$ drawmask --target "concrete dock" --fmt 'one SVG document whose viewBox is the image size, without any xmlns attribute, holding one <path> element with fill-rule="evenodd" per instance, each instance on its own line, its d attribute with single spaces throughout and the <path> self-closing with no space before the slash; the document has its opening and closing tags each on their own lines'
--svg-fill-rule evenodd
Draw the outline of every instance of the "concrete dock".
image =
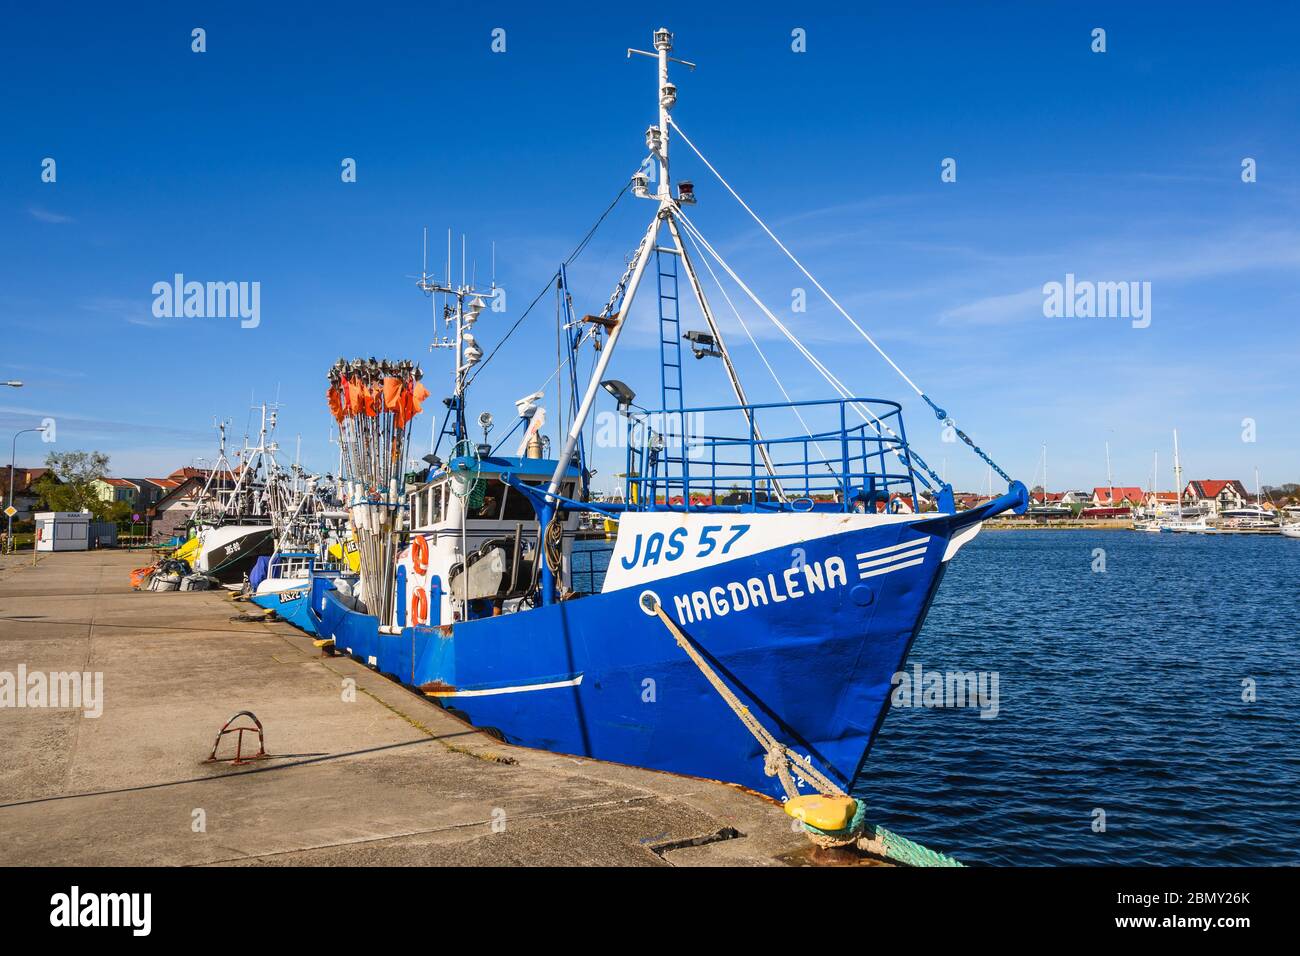
<svg viewBox="0 0 1300 956">
<path fill-rule="evenodd" d="M 435 704 L 349 659 L 322 656 L 308 637 L 285 623 L 235 623 L 229 619 L 254 607 L 231 601 L 225 592 L 137 593 L 128 588 L 128 570 L 149 560 L 137 552 L 44 553 L 34 567 L 30 553 L 0 558 L 0 671 L 103 673 L 102 713 L 28 706 L 0 708 L 0 865 L 807 865 L 809 844 L 775 803 L 726 785 L 505 745 L 459 721 Z M 265 728 L 268 758 L 240 766 L 205 762 L 222 723 L 243 709 L 254 712 Z M 233 754 L 233 738 L 226 738 L 221 755 Z"/>
</svg>

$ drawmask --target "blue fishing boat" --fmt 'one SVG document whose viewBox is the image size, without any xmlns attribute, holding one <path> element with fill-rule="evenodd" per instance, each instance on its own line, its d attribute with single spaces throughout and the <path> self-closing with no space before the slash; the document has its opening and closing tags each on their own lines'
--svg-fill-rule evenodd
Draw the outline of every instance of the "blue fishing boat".
<svg viewBox="0 0 1300 956">
<path fill-rule="evenodd" d="M 952 491 L 908 442 L 900 402 L 854 395 L 745 284 L 684 211 L 696 203 L 693 184 L 669 176 L 668 143 L 674 133 L 715 171 L 670 117 L 678 94 L 668 75 L 673 35 L 659 29 L 652 51 L 628 51 L 656 59 L 659 121 L 646 132 L 648 155 L 623 192 L 654 204 L 654 215 L 603 310 L 583 316 L 574 309 L 565 262 L 553 278 L 566 354 L 568 427 L 558 455 L 548 454 L 539 391 L 517 402 L 522 439 L 512 455 L 491 444 L 470 441 L 466 419 L 470 372 L 483 358 L 471 330 L 494 291 L 445 280 L 420 279 L 424 292 L 444 297 L 443 315 L 455 326 L 454 385 L 429 469 L 413 479 L 401 472 L 413 419 L 426 392 L 410 362 L 340 361 L 330 370 L 328 395 L 344 451 L 343 497 L 358 539 L 361 575 L 355 587 L 312 580 L 308 607 L 316 627 L 337 649 L 422 692 L 504 740 L 560 752 L 733 782 L 781 798 L 851 789 L 887 712 L 891 692 L 951 559 L 996 514 L 1027 509 L 1028 491 L 1003 472 L 912 379 L 902 376 L 954 440 L 966 444 L 1007 482 L 1007 492 L 976 509 L 957 512 Z M 733 310 L 720 270 L 828 381 L 833 399 L 755 403 L 747 396 L 690 252 L 695 251 Z M 629 385 L 606 374 L 648 274 L 658 287 L 659 409 L 642 409 Z M 626 485 L 621 501 L 593 495 L 583 429 L 606 394 L 616 403 Z M 685 404 L 683 343 L 724 377 L 737 399 L 724 407 Z M 903 374 L 742 200 L 744 208 L 869 344 Z M 613 542 L 577 542 L 582 517 L 618 523 Z M 680 304 L 693 301 L 706 328 L 682 333 Z M 578 355 L 593 351 L 594 370 L 585 385 L 577 380 Z"/>
<path fill-rule="evenodd" d="M 313 586 L 334 589 L 341 572 L 336 569 L 323 566 L 314 551 L 278 551 L 269 558 L 261 558 L 249 578 L 253 603 L 265 609 L 275 611 L 277 616 L 311 635 L 316 635 L 318 616 L 313 612 L 312 593 Z"/>
</svg>

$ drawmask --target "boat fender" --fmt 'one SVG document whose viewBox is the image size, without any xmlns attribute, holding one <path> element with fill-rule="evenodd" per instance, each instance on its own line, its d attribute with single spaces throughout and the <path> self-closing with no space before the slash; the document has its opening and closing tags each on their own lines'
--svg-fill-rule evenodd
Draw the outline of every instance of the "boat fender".
<svg viewBox="0 0 1300 956">
<path fill-rule="evenodd" d="M 415 574 L 422 576 L 427 572 L 429 555 L 427 539 L 421 535 L 417 535 L 411 538 L 411 558 L 412 568 Z"/>
<path fill-rule="evenodd" d="M 427 593 L 423 587 L 417 587 L 412 594 L 411 607 L 411 624 L 417 626 L 427 623 L 429 607 Z"/>
</svg>

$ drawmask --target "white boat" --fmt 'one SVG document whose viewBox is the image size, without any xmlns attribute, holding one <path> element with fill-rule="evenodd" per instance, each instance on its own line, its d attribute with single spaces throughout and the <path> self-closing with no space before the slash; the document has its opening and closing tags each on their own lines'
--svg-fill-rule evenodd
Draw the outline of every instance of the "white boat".
<svg viewBox="0 0 1300 956">
<path fill-rule="evenodd" d="M 1206 533 L 1210 528 L 1207 515 L 1200 513 L 1197 517 L 1191 518 L 1182 516 L 1164 521 L 1161 526 L 1161 531 L 1180 533 Z"/>
<path fill-rule="evenodd" d="M 1041 466 L 1042 470 L 1042 491 L 1040 501 L 1035 504 L 1031 494 L 1031 505 L 1026 513 L 1027 517 L 1044 519 L 1073 517 L 1074 511 L 1070 506 L 1060 502 L 1052 503 L 1049 499 L 1047 479 L 1047 446 L 1045 442 L 1042 446 Z"/>
<path fill-rule="evenodd" d="M 1216 523 L 1208 532 L 1219 534 L 1277 534 L 1280 530 L 1280 524 L 1275 514 L 1258 506 L 1247 506 L 1242 508 L 1226 509 L 1220 513 Z"/>
<path fill-rule="evenodd" d="M 1283 536 L 1300 539 L 1300 522 L 1281 525 L 1280 531 Z"/>
</svg>

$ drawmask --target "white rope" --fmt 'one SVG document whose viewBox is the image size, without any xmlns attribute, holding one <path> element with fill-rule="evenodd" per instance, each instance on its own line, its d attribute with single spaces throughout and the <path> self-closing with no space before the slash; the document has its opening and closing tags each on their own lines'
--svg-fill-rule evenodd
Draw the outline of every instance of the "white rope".
<svg viewBox="0 0 1300 956">
<path fill-rule="evenodd" d="M 830 468 L 829 460 L 779 376 L 761 348 L 711 265 L 699 246 L 693 234 L 687 231 L 687 237 L 698 254 L 698 258 L 705 266 L 724 300 L 725 300 L 749 341 L 769 372 L 778 388 L 818 452 L 823 458 L 828 469 Z"/>
<path fill-rule="evenodd" d="M 686 216 L 678 209 L 676 216 L 702 248 L 709 253 L 764 314 L 785 336 L 844 399 L 852 399 L 853 395 L 798 339 L 772 312 L 734 271 Z M 849 401 L 849 406 L 880 435 L 886 434 L 895 439 L 899 438 L 893 430 L 859 402 Z M 910 463 L 897 445 L 891 445 L 891 451 L 901 463 L 910 468 Z"/>
<path fill-rule="evenodd" d="M 803 265 L 730 185 L 704 156 L 670 116 L 668 121 L 697 156 L 773 241 L 839 312 L 919 396 L 925 395 L 922 391 L 873 339 Z"/>
</svg>

